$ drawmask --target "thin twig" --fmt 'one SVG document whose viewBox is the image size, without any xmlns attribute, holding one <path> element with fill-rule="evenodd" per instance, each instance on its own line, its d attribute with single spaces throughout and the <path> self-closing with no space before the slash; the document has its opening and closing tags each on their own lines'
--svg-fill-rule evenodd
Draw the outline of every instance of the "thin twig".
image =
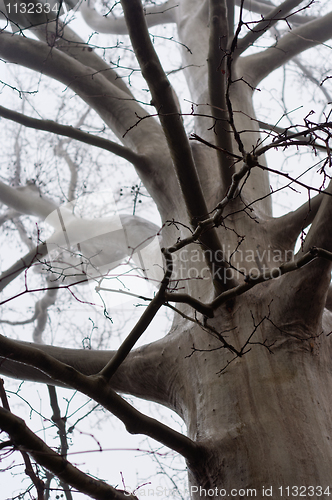
<svg viewBox="0 0 332 500">
<path fill-rule="evenodd" d="M 98 373 L 108 381 L 109 381 L 144 332 L 156 315 L 160 308 L 164 305 L 167 300 L 166 295 L 166 291 L 172 274 L 173 264 L 171 254 L 167 250 L 163 249 L 163 253 L 166 261 L 166 271 L 159 290 L 146 309 L 132 330 L 107 365 Z"/>
<path fill-rule="evenodd" d="M 37 490 L 38 500 L 44 500 L 44 496 L 45 486 L 44 482 L 37 476 L 33 469 L 31 461 L 29 456 L 27 452 L 21 449 L 19 449 L 25 464 L 25 471 L 26 475 L 30 477 L 30 478 Z M 3 408 L 7 411 L 10 412 L 9 402 L 4 388 L 4 383 L 3 379 L 0 379 L 0 396 L 2 403 Z M 13 444 L 19 444 L 15 443 L 15 439 L 13 439 Z M 14 437 L 11 434 L 8 435 L 12 438 Z"/>
</svg>

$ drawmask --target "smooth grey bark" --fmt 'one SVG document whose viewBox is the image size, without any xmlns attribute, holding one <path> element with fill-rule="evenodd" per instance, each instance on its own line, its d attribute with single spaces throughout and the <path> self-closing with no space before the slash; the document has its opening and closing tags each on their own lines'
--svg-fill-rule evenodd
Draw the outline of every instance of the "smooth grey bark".
<svg viewBox="0 0 332 500">
<path fill-rule="evenodd" d="M 112 377 L 104 381 L 105 392 L 100 382 L 101 372 L 115 353 L 70 350 L 59 347 L 40 346 L 36 361 L 24 360 L 24 343 L 10 349 L 3 340 L 2 374 L 63 385 L 60 367 L 49 370 L 42 352 L 55 358 L 77 377 L 72 385 L 83 390 L 84 376 L 89 376 L 86 393 L 97 386 L 102 402 L 114 390 L 158 402 L 175 410 L 186 423 L 190 440 L 184 441 L 163 429 L 163 440 L 187 458 L 193 499 L 200 498 L 199 487 L 216 491 L 209 497 L 217 499 L 221 490 L 256 488 L 258 498 L 263 498 L 263 486 L 270 487 L 277 496 L 280 486 L 328 487 L 332 465 L 331 434 L 332 415 L 331 392 L 331 314 L 324 306 L 330 307 L 331 260 L 318 257 L 306 265 L 277 279 L 259 283 L 243 294 L 236 294 L 213 310 L 210 318 L 203 306 L 215 303 L 220 292 L 204 259 L 202 248 L 193 240 L 181 249 L 182 259 L 175 263 L 172 276 L 175 282 L 182 264 L 188 273 L 194 268 L 201 279 L 184 279 L 178 292 L 191 298 L 179 305 L 171 331 L 164 339 L 130 352 Z M 137 123 L 136 116 L 149 116 L 122 86 L 90 69 L 102 68 L 102 63 L 96 58 L 77 57 L 76 39 L 66 39 L 66 53 L 47 44 L 4 32 L 0 33 L 0 57 L 43 73 L 68 85 L 90 105 L 141 160 L 136 167 L 158 207 L 163 221 L 174 220 L 199 231 L 200 226 L 192 217 L 199 215 L 206 220 L 211 209 L 218 215 L 206 230 L 211 235 L 212 226 L 220 246 L 214 246 L 216 239 L 201 241 L 205 249 L 214 252 L 223 248 L 223 258 L 233 266 L 234 281 L 225 280 L 222 293 L 233 292 L 235 285 L 251 278 L 253 270 L 260 272 L 278 267 L 292 259 L 296 240 L 303 229 L 312 224 L 303 246 L 295 258 L 300 259 L 314 246 L 332 252 L 331 232 L 327 230 L 331 217 L 331 186 L 303 206 L 279 219 L 272 218 L 268 174 L 264 157 L 254 157 L 260 138 L 252 102 L 254 88 L 261 79 L 296 55 L 329 39 L 331 35 L 331 13 L 316 19 L 297 16 L 298 24 L 274 46 L 251 55 L 237 55 L 229 24 L 224 18 L 233 8 L 231 1 L 182 0 L 153 9 L 159 22 L 175 22 L 183 49 L 183 58 L 189 88 L 197 108 L 194 131 L 206 143 L 219 147 L 219 154 L 202 142 L 189 145 L 169 83 L 150 42 L 139 0 L 122 0 L 128 29 L 143 74 L 149 86 L 161 123 L 150 117 Z M 33 211 L 28 212 L 29 192 L 11 202 L 7 194 L 12 188 L 0 185 L 1 200 L 15 210 L 41 217 L 49 201 L 41 199 Z M 173 253 L 191 233 L 181 224 L 177 230 L 174 225 L 165 225 L 162 233 L 164 243 Z M 124 31 L 124 20 L 100 20 L 112 32 Z M 248 2 L 258 12 L 273 11 L 268 2 Z M 242 39 L 243 50 L 259 37 L 257 33 Z M 215 118 L 228 121 L 225 127 L 212 127 Z M 289 9 L 303 3 L 287 1 L 280 4 Z M 197 197 L 200 214 L 194 213 L 193 192 Z M 98 14 L 91 12 L 91 25 L 98 26 Z M 219 37 L 229 38 L 223 47 L 218 41 L 218 30 L 223 30 Z M 245 166 L 249 178 L 237 177 Z M 83 16 L 89 23 L 89 9 L 87 5 Z M 262 21 L 262 34 L 269 26 L 268 21 Z M 149 425 L 144 423 L 141 431 L 148 434 Z M 223 87 L 222 101 L 215 90 Z M 228 148 L 223 159 L 220 148 Z M 212 111 L 220 107 L 218 117 Z M 233 168 L 229 158 L 237 160 Z M 241 197 L 235 195 L 241 185 Z M 171 302 L 171 291 L 165 298 Z"/>
</svg>

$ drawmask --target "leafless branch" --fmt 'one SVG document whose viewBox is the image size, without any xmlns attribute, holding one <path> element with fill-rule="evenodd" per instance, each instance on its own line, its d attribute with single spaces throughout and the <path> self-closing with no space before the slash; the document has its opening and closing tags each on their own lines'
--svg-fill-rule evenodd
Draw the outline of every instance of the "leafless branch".
<svg viewBox="0 0 332 500">
<path fill-rule="evenodd" d="M 207 216 L 208 212 L 187 136 L 173 96 L 173 91 L 161 65 L 151 41 L 147 28 L 141 3 L 139 0 L 121 0 L 132 44 L 144 77 L 149 86 L 155 106 L 158 112 L 163 129 L 167 140 L 175 169 L 181 188 L 191 223 L 196 226 L 198 220 Z M 210 230 L 200 234 L 202 244 L 213 252 L 218 251 L 222 252 L 221 244 L 215 231 L 212 227 Z M 220 282 L 219 286 L 224 287 L 225 283 Z M 211 261 L 207 261 L 210 267 Z"/>
<path fill-rule="evenodd" d="M 327 100 L 327 102 L 332 102 L 332 97 L 326 89 L 321 83 L 319 80 L 314 77 L 312 72 L 308 67 L 308 65 L 303 64 L 300 59 L 299 57 L 294 57 L 292 60 L 295 64 L 301 71 L 305 77 L 316 85 L 318 89 L 322 92 Z"/>
<path fill-rule="evenodd" d="M 235 57 L 237 57 L 243 53 L 246 49 L 252 45 L 268 30 L 273 27 L 276 23 L 282 19 L 286 19 L 290 14 L 291 10 L 299 5 L 303 0 L 286 0 L 275 7 L 259 22 L 255 26 L 251 31 L 242 38 L 238 40 L 236 49 L 235 53 Z"/>
<path fill-rule="evenodd" d="M 18 261 L 0 275 L 0 292 L 20 274 L 34 263 L 43 257 L 48 253 L 47 243 L 45 242 L 39 245 L 29 252 L 23 257 L 18 260 Z"/>
<path fill-rule="evenodd" d="M 88 2 L 84 2 L 81 7 L 81 10 L 83 17 L 88 25 L 100 33 L 127 34 L 128 30 L 125 19 L 124 17 L 116 17 L 110 13 L 107 17 L 100 14 L 93 8 L 94 2 L 91 0 Z M 161 5 L 157 5 L 145 8 L 144 13 L 146 17 L 146 22 L 149 28 L 150 27 L 161 24 L 166 24 L 175 22 L 175 14 L 176 2 L 173 0 L 168 0 Z"/>
<path fill-rule="evenodd" d="M 322 123 L 315 124 L 306 119 L 305 124 L 297 127 L 305 129 L 300 132 L 291 132 L 289 131 L 291 127 L 283 130 L 283 133 L 274 138 L 270 144 L 261 147 L 255 148 L 254 152 L 257 157 L 266 153 L 270 149 L 278 147 L 288 147 L 289 145 L 293 145 L 297 146 L 304 145 L 315 147 L 317 139 L 323 140 L 315 135 L 319 131 L 323 132 L 326 136 L 326 142 L 330 139 L 331 135 L 332 123 L 327 121 Z M 324 151 L 328 151 L 327 146 Z"/>
<path fill-rule="evenodd" d="M 23 451 L 28 450 L 33 459 L 38 463 L 52 472 L 62 480 L 83 493 L 97 500 L 123 500 L 128 499 L 137 500 L 137 497 L 116 489 L 106 484 L 105 482 L 97 480 L 80 471 L 64 458 L 49 447 L 37 436 L 29 429 L 23 420 L 4 408 L 0 408 L 0 426 L 11 438 L 17 447 Z"/>
<path fill-rule="evenodd" d="M 225 193 L 230 184 L 232 176 L 234 172 L 234 166 L 230 154 L 233 150 L 231 132 L 229 124 L 230 119 L 226 102 L 227 73 L 226 58 L 228 39 L 227 7 L 225 2 L 221 2 L 217 0 L 210 0 L 210 35 L 208 61 L 209 89 L 211 113 L 215 121 L 214 129 L 216 145 L 218 146 L 218 159 L 220 175 Z"/>
<path fill-rule="evenodd" d="M 242 62 L 243 66 L 250 76 L 250 82 L 253 87 L 257 86 L 259 82 L 274 70 L 278 68 L 295 56 L 308 49 L 316 46 L 328 40 L 332 35 L 332 11 L 324 16 L 296 28 L 281 37 L 276 44 L 261 52 L 246 57 Z"/>
<path fill-rule="evenodd" d="M 135 165 L 140 165 L 144 162 L 144 158 L 133 151 L 119 144 L 83 131 L 77 128 L 70 126 L 63 125 L 51 120 L 46 120 L 36 119 L 6 108 L 0 105 L 0 116 L 18 123 L 30 128 L 46 131 L 58 135 L 68 137 L 87 144 L 109 151 L 114 154 L 123 158 Z"/>
<path fill-rule="evenodd" d="M 58 289 L 58 283 L 53 281 L 48 276 L 47 281 L 49 287 L 46 291 L 43 298 L 36 302 L 35 307 L 35 312 L 37 323 L 34 330 L 33 334 L 33 338 L 34 342 L 39 343 L 43 342 L 42 336 L 45 329 L 48 317 L 48 308 L 55 303 L 57 295 Z"/>
<path fill-rule="evenodd" d="M 188 438 L 158 421 L 141 413 L 135 409 L 115 392 L 108 384 L 105 384 L 105 378 L 99 375 L 85 376 L 74 368 L 59 361 L 44 352 L 33 346 L 20 344 L 1 335 L 0 336 L 0 347 L 2 356 L 37 368 L 51 377 L 51 378 L 67 385 L 69 381 L 71 387 L 85 394 L 103 406 L 109 411 L 119 418 L 125 425 L 129 433 L 136 434 L 144 434 L 149 436 L 181 454 L 189 460 L 195 460 L 199 451 L 198 445 Z M 63 476 L 63 480 L 76 487 L 74 483 Z"/>
<path fill-rule="evenodd" d="M 222 293 L 210 303 L 206 304 L 195 300 L 187 294 L 177 293 L 168 294 L 169 300 L 175 302 L 185 303 L 192 306 L 196 310 L 205 314 L 209 317 L 213 317 L 213 311 L 222 305 L 234 298 L 243 294 L 258 284 L 278 278 L 285 274 L 289 273 L 301 268 L 315 259 L 322 258 L 332 262 L 332 252 L 319 248 L 312 248 L 298 259 L 293 261 L 284 263 L 280 266 L 273 269 L 266 269 L 260 272 L 246 276 L 244 283 L 240 284 L 237 286 Z"/>
<path fill-rule="evenodd" d="M 323 191 L 312 199 L 310 199 L 296 210 L 278 218 L 275 218 L 272 222 L 275 231 L 274 236 L 277 240 L 281 238 L 286 238 L 293 242 L 293 246 L 302 231 L 312 223 L 318 211 L 324 197 Z"/>
<path fill-rule="evenodd" d="M 121 345 L 114 356 L 105 367 L 101 370 L 100 375 L 104 377 L 108 382 L 142 335 L 166 300 L 166 291 L 172 274 L 173 266 L 171 254 L 168 253 L 167 250 L 163 249 L 163 253 L 166 261 L 166 271 L 158 292 L 152 300 L 130 333 Z"/>
<path fill-rule="evenodd" d="M 41 195 L 40 191 L 36 185 L 30 182 L 23 186 L 16 188 L 10 186 L 1 181 L 0 182 L 0 201 L 9 207 L 23 214 L 35 216 L 44 219 L 50 213 L 57 208 L 57 205 L 50 199 Z"/>
<path fill-rule="evenodd" d="M 285 128 L 270 124 L 266 123 L 267 122 L 258 121 L 260 128 L 264 130 L 268 130 L 277 135 L 273 136 L 273 137 L 278 139 L 281 136 L 285 138 L 289 135 L 293 134 L 292 129 L 296 130 L 297 126 L 296 125 Z M 325 145 L 320 144 L 315 141 L 314 140 L 311 144 L 313 148 L 326 153 L 327 149 Z M 297 139 L 301 141 L 305 141 L 305 136 L 303 132 L 303 135 L 301 135 L 297 136 Z"/>
<path fill-rule="evenodd" d="M 31 461 L 27 452 L 21 449 L 20 451 L 25 464 L 25 473 L 29 476 L 37 490 L 38 500 L 44 500 L 45 485 L 41 479 L 37 476 L 33 469 Z M 0 378 L 0 396 L 2 403 L 3 409 L 10 413 L 10 409 L 9 404 L 6 393 L 4 387 L 4 381 Z M 13 445 L 16 444 L 13 436 L 9 434 Z M 1 417 L 0 419 L 0 427 L 1 425 Z"/>
<path fill-rule="evenodd" d="M 60 455 L 65 459 L 67 459 L 68 444 L 66 430 L 66 419 L 61 417 L 61 414 L 58 402 L 56 387 L 48 385 L 48 390 L 50 399 L 50 403 L 53 411 L 52 420 L 58 429 L 59 436 L 61 445 L 60 446 Z M 71 492 L 67 483 L 60 480 L 60 483 L 66 497 L 66 500 L 72 500 L 72 496 Z"/>
<path fill-rule="evenodd" d="M 250 2 L 245 2 L 243 7 L 247 10 L 260 14 L 265 17 L 268 17 L 271 11 L 275 6 L 273 3 L 267 0 L 262 1 L 256 0 L 250 0 Z M 305 15 L 306 16 L 294 13 L 288 20 L 291 24 L 296 25 L 305 24 L 317 18 L 315 16 Z M 242 0 L 235 0 L 236 6 L 240 6 Z"/>
</svg>

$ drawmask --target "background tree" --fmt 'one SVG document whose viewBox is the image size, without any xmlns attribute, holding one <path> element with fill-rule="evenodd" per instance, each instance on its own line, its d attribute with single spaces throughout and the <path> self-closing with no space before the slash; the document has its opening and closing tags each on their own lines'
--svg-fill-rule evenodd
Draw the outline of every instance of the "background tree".
<svg viewBox="0 0 332 500">
<path fill-rule="evenodd" d="M 191 497 L 198 498 L 208 491 L 211 498 L 220 498 L 235 490 L 240 497 L 255 489 L 258 497 L 264 497 L 263 487 L 271 488 L 277 497 L 301 494 L 328 497 L 331 466 L 330 337 L 331 321 L 329 289 L 331 276 L 332 242 L 328 224 L 331 216 L 328 85 L 329 67 L 311 68 L 316 55 L 298 59 L 308 48 L 329 55 L 328 41 L 332 35 L 332 13 L 327 2 L 285 1 L 276 5 L 267 1 L 182 0 L 142 6 L 141 0 L 122 0 L 120 4 L 83 3 L 79 7 L 86 24 L 99 33 L 129 34 L 131 45 L 152 99 L 136 95 L 109 63 L 106 44 L 78 37 L 70 27 L 71 12 L 57 14 L 53 4 L 10 2 L 1 6 L 5 26 L 0 35 L 0 56 L 3 61 L 24 67 L 59 82 L 90 107 L 114 133 L 117 140 L 102 132 L 83 131 L 88 117 L 85 107 L 79 121 L 65 118 L 60 107 L 53 122 L 42 112 L 17 112 L 1 107 L 1 117 L 66 138 L 57 140 L 55 153 L 68 165 L 67 189 L 57 197 L 36 163 L 36 175 L 22 183 L 22 148 L 17 134 L 16 170 L 0 182 L 0 198 L 5 207 L 3 223 L 11 220 L 30 250 L 1 273 L 1 289 L 8 293 L 2 304 L 8 304 L 15 280 L 22 280 L 21 297 L 31 291 L 30 270 L 37 269 L 47 293 L 37 302 L 34 316 L 36 345 L 0 337 L 1 373 L 48 384 L 70 387 L 90 397 L 122 421 L 130 433 L 150 436 L 183 456 L 187 460 Z M 113 268 L 127 258 L 131 265 L 157 233 L 162 242 L 163 266 L 156 250 L 142 276 L 159 285 L 144 311 L 117 351 L 66 348 L 42 344 L 48 311 L 62 293 L 74 293 L 76 283 L 99 278 L 99 290 Z M 104 213 L 93 223 L 70 202 L 80 195 L 77 185 L 83 159 L 71 157 L 68 138 L 108 151 L 131 163 L 159 211 L 162 229 L 136 215 Z M 302 113 L 302 121 L 293 122 L 283 93 L 276 112 L 292 121 L 285 126 L 261 122 L 255 115 L 253 101 L 259 83 L 291 60 L 313 86 L 324 88 L 320 119 L 314 124 L 311 113 Z M 3 407 L 0 411 L 0 427 L 10 436 L 0 447 L 18 447 L 68 485 L 94 498 L 129 498 L 125 493 L 82 473 L 54 451 L 11 412 L 3 391 Z M 182 116 L 179 102 L 158 57 L 147 28 L 168 23 L 175 25 L 183 70 L 191 96 L 190 118 Z M 186 424 L 188 437 L 135 409 L 118 393 L 124 393 L 159 403 L 177 412 Z M 309 199 L 283 216 L 273 218 L 269 174 L 278 174 L 288 189 L 306 191 Z M 319 156 L 314 166 L 322 175 L 316 184 L 307 181 L 302 163 L 292 173 L 284 170 L 275 149 L 297 151 L 303 147 Z M 169 334 L 140 348 L 133 348 L 163 305 L 175 311 Z M 27 215 L 41 221 L 47 217 L 55 233 L 32 231 Z M 116 220 L 121 225 L 116 237 L 106 228 Z M 264 155 L 272 151 L 273 164 L 268 167 Z M 51 244 L 59 250 L 56 258 L 48 254 Z M 33 477 L 41 499 L 44 489 Z M 52 98 L 46 85 L 46 97 Z"/>
</svg>

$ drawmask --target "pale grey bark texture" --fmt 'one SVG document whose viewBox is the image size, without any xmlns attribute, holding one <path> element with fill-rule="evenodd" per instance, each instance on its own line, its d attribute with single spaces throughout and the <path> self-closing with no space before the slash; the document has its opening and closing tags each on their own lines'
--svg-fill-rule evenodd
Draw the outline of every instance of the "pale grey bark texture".
<svg viewBox="0 0 332 500">
<path fill-rule="evenodd" d="M 97 400 L 124 422 L 129 432 L 147 434 L 186 457 L 193 500 L 201 498 L 200 489 L 210 490 L 209 498 L 218 499 L 221 491 L 257 489 L 257 498 L 263 498 L 263 487 L 273 488 L 276 499 L 282 486 L 329 487 L 332 465 L 331 304 L 332 186 L 326 186 L 310 201 L 281 218 L 272 217 L 269 174 L 263 152 L 274 147 L 271 140 L 262 143 L 252 101 L 256 86 L 269 74 L 306 50 L 328 41 L 332 35 L 332 11 L 321 17 L 311 15 L 300 0 L 276 2 L 217 0 L 173 0 L 143 10 L 141 0 L 121 0 L 124 17 L 100 16 L 93 1 L 82 6 L 84 21 L 97 31 L 117 34 L 128 33 L 143 75 L 149 87 L 157 117 L 150 117 L 123 82 L 93 50 L 81 50 L 83 42 L 66 26 L 52 21 L 37 26 L 32 17 L 26 21 L 40 40 L 0 31 L 0 58 L 42 73 L 68 86 L 95 110 L 124 146 L 107 141 L 46 121 L 34 119 L 0 108 L 0 115 L 25 125 L 77 139 L 119 155 L 132 163 L 160 211 L 163 227 L 158 236 L 162 239 L 164 268 L 159 290 L 138 323 L 117 352 L 74 350 L 51 346 L 27 344 L 0 337 L 1 373 L 12 377 L 74 388 Z M 166 23 L 175 23 L 181 45 L 183 65 L 194 108 L 195 140 L 189 140 L 173 91 L 151 42 L 148 27 Z M 58 206 L 34 187 L 15 188 L 0 182 L 0 201 L 16 214 L 27 214 L 43 220 Z M 188 437 L 179 435 L 159 422 L 137 413 L 117 393 L 128 393 L 170 407 L 182 417 L 188 429 Z M 131 349 L 161 306 L 173 302 L 177 306 L 171 331 L 161 340 L 138 349 Z M 298 133 L 278 129 L 278 147 L 313 143 L 318 132 L 327 139 L 323 150 L 328 143 L 330 122 L 315 127 L 309 124 Z M 1 290 L 48 251 L 42 243 L 1 274 Z M 280 38 L 249 55 L 250 47 L 275 25 L 282 25 Z M 245 8 L 265 17 L 243 36 Z M 106 248 L 98 248 L 106 262 L 115 261 L 116 245 L 111 244 Z M 293 254 L 297 237 L 311 224 L 299 253 Z M 146 221 L 146 238 L 155 236 L 159 230 Z M 127 227 L 138 225 L 138 218 L 130 217 Z"/>
</svg>

